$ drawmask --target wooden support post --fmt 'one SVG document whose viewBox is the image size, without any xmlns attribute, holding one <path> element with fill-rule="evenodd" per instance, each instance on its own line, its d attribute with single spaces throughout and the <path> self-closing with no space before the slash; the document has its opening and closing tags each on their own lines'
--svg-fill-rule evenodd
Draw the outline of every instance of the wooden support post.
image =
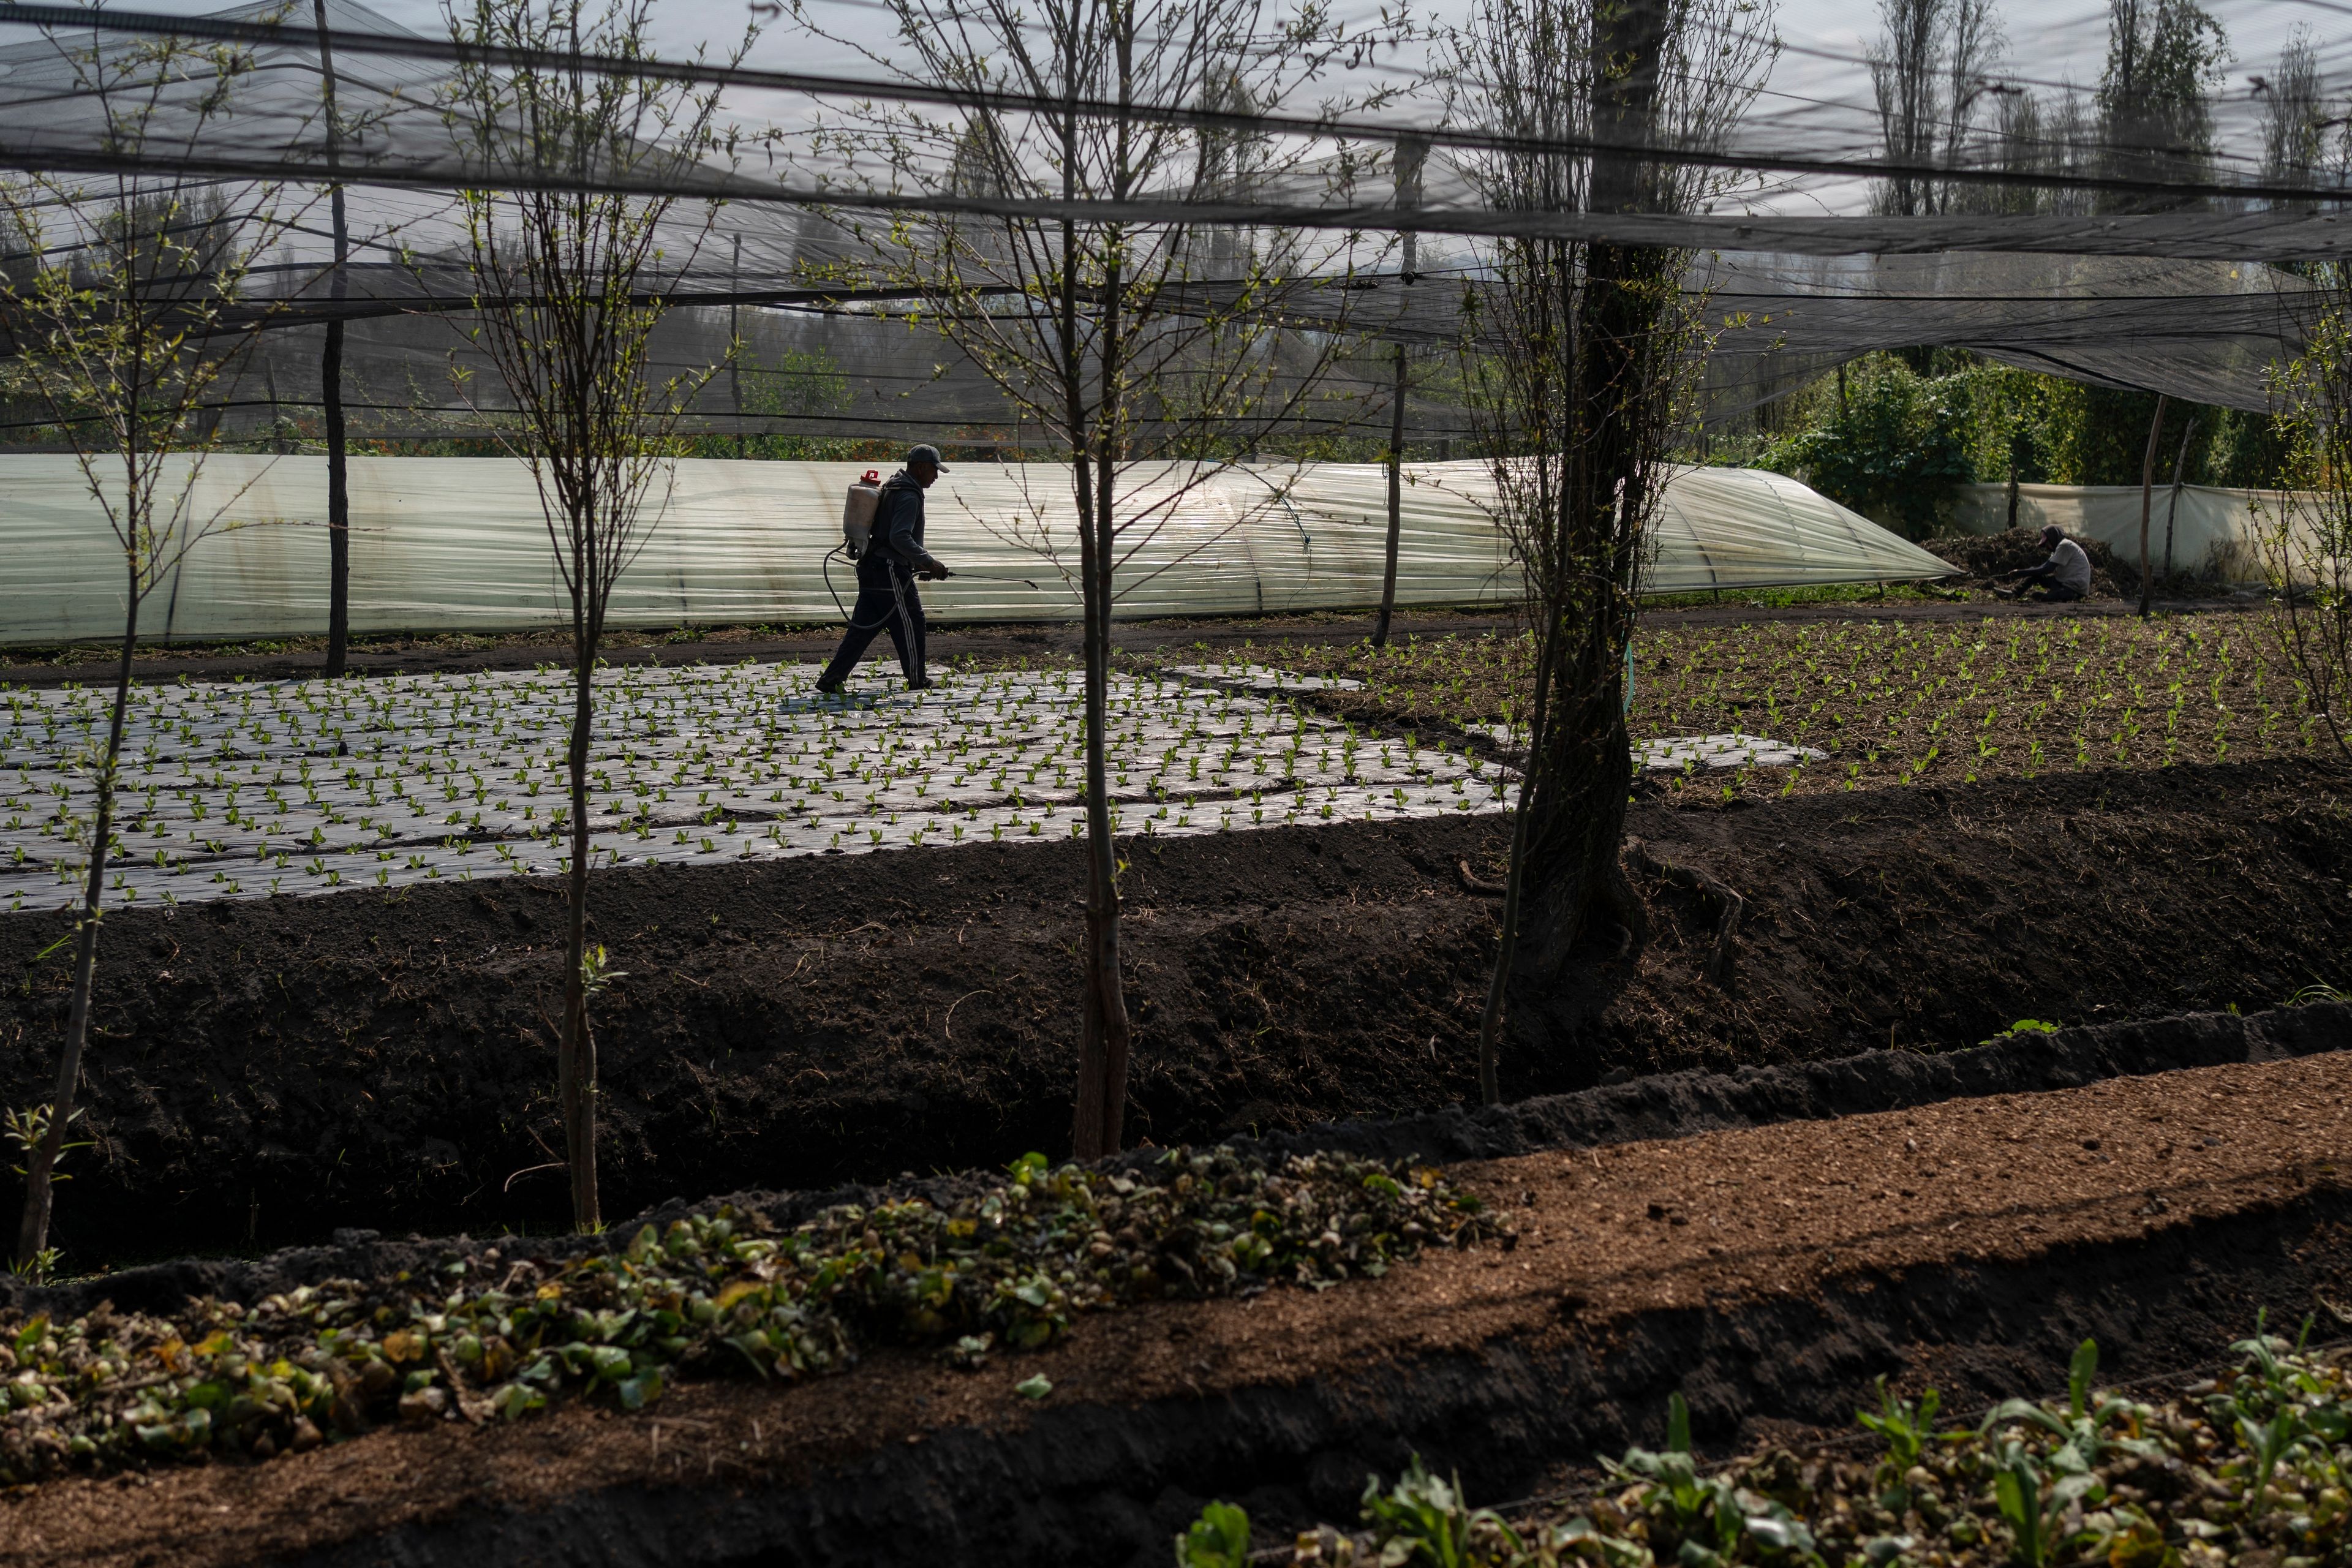
<svg viewBox="0 0 2352 1568">
<path fill-rule="evenodd" d="M 2164 552 L 2164 575 L 2168 580 L 2174 574 L 2174 541 L 2178 505 L 2183 484 L 2186 453 L 2199 421 L 2193 416 L 2184 431 L 2177 456 L 2168 504 Z"/>
<path fill-rule="evenodd" d="M 2139 558 L 2140 584 L 2138 614 L 2144 620 L 2152 614 L 2152 579 L 2150 544 L 2153 476 L 2159 434 L 2168 401 L 2168 395 L 2160 393 L 2147 443 L 2143 477 L 2143 500 L 2139 529 Z"/>
<path fill-rule="evenodd" d="M 1404 435 L 1408 370 L 1407 349 L 1401 339 L 1394 346 L 1394 377 L 1391 414 L 1391 430 L 1387 454 L 1387 521 L 1382 585 L 1375 628 L 1370 640 L 1375 648 L 1386 646 L 1393 612 L 1401 535 L 1402 456 Z M 1398 140 L 1392 152 L 1395 203 L 1401 210 L 1419 205 L 1423 166 L 1429 148 L 1427 142 L 1414 136 Z M 1398 317 L 1405 314 L 1407 295 L 1417 273 L 1417 234 L 1409 231 L 1402 237 Z"/>
<path fill-rule="evenodd" d="M 325 674 L 331 678 L 342 676 L 346 668 L 349 628 L 349 513 L 345 419 L 341 397 L 342 357 L 345 326 L 339 314 L 331 314 L 326 326 L 321 364 L 322 408 L 327 450 L 330 599 Z M 325 107 L 325 144 L 331 168 L 339 161 L 340 139 L 333 67 L 325 0 L 313 0 Z M 330 298 L 339 302 L 346 297 L 348 237 L 344 189 L 339 181 L 330 190 L 333 260 Z"/>
<path fill-rule="evenodd" d="M 729 310 L 730 340 L 730 373 L 735 428 L 734 455 L 739 460 L 747 455 L 743 428 L 743 407 L 740 364 L 743 349 L 740 332 L 739 315 L 740 300 L 730 300 Z M 740 237 L 739 234 L 732 237 L 732 252 L 730 292 L 740 295 Z"/>
<path fill-rule="evenodd" d="M 1389 637 L 1396 591 L 1401 533 L 1402 477 L 1401 470 L 1407 384 L 1407 359 L 1405 347 L 1401 342 L 1394 346 L 1394 382 L 1391 403 L 1391 426 L 1386 466 L 1387 525 L 1382 584 L 1377 619 L 1371 640 L 1373 647 L 1384 647 Z"/>
</svg>

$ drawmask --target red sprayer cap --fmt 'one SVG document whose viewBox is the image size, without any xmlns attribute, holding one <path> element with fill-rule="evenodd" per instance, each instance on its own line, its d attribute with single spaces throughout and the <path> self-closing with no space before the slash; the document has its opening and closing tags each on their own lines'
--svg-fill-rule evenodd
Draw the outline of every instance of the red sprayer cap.
<svg viewBox="0 0 2352 1568">
<path fill-rule="evenodd" d="M 870 469 L 866 471 L 863 477 L 864 482 L 872 483 L 878 482 L 880 477 L 877 469 Z"/>
</svg>

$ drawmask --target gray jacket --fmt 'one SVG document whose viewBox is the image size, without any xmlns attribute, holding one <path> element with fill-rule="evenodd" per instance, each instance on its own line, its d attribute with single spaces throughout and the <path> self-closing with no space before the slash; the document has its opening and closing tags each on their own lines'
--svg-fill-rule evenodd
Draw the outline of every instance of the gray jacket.
<svg viewBox="0 0 2352 1568">
<path fill-rule="evenodd" d="M 938 564 L 924 546 L 925 526 L 924 489 L 903 468 L 884 482 L 877 508 L 873 534 L 873 552 L 896 560 L 913 571 L 926 570 Z"/>
</svg>

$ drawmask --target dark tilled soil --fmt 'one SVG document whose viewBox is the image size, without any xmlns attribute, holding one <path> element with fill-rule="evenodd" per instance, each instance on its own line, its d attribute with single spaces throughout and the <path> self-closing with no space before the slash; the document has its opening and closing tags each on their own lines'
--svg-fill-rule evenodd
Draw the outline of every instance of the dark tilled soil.
<svg viewBox="0 0 2352 1568">
<path fill-rule="evenodd" d="M 1714 911 L 1688 892 L 1651 884 L 1658 932 L 1646 952 L 1590 963 L 1549 993 L 1519 997 L 1502 1070 L 1511 1098 L 1580 1089 L 1612 1076 L 1972 1044 L 2021 1016 L 2076 1023 L 2275 1004 L 2314 980 L 2336 981 L 2352 922 L 2352 825 L 2315 771 L 2252 765 L 1792 798 L 1720 810 L 1641 805 L 1631 827 L 1664 854 L 1708 868 L 1748 897 L 1738 969 L 1727 991 L 1698 979 Z M 334 1226 L 487 1234 L 564 1217 L 546 1020 L 556 1009 L 557 896 L 546 883 L 509 882 L 121 912 L 108 920 L 89 1077 L 92 1149 L 72 1156 L 57 1237 L 81 1267 L 198 1249 L 257 1249 L 321 1238 Z M 1066 1150 L 1076 1025 L 1076 848 L 1067 846 L 964 847 L 598 877 L 594 931 L 625 974 L 600 1005 L 608 1214 L 737 1188 L 806 1189 Z M 1138 1038 L 1129 1136 L 1163 1145 L 1475 1100 L 1473 1047 L 1497 905 L 1460 887 L 1455 863 L 1498 858 L 1503 825 L 1493 818 L 1133 843 L 1128 849 L 1126 968 Z M 59 917 L 0 920 L 0 1104 L 46 1100 L 66 1003 Z"/>
<path fill-rule="evenodd" d="M 1709 1446 L 1847 1425 L 1874 1377 L 1943 1387 L 1958 1419 L 2001 1395 L 2053 1389 L 2082 1337 L 2099 1340 L 2103 1382 L 2147 1380 L 2215 1361 L 2263 1308 L 2280 1323 L 2343 1300 L 2352 1278 L 2352 1065 L 2336 1055 L 2129 1078 L 2049 1094 L 2005 1096 L 1609 1149 L 1545 1152 L 1456 1170 L 1517 1223 L 1517 1245 L 1437 1255 L 1328 1291 L 1275 1289 L 1249 1300 L 1153 1305 L 1087 1318 L 1057 1347 L 962 1373 L 905 1352 L 803 1385 L 685 1384 L 637 1416 L 578 1405 L 514 1426 L 436 1423 L 259 1464 L 172 1468 L 118 1480 L 55 1482 L 0 1504 L 0 1563 L 1109 1563 L 1165 1562 L 1169 1537 L 1211 1496 L 1243 1502 L 1268 1528 L 1349 1517 L 1368 1470 L 1393 1475 L 1413 1452 L 1499 1502 L 1634 1439 L 1656 1442 L 1667 1394 L 1680 1390 Z M 1013 1385 L 1042 1373 L 1052 1390 L 1033 1403 Z"/>
<path fill-rule="evenodd" d="M 1902 621 L 1921 623 L 2135 614 L 2137 606 L 2115 597 L 2062 605 L 2042 605 L 1954 592 L 1949 598 L 1895 597 L 1775 605 L 1734 593 L 1711 603 L 1651 609 L 1643 617 L 1646 627 L 1667 628 L 1786 621 Z M 436 636 L 373 637 L 353 645 L 347 667 L 356 676 L 527 669 L 571 664 L 570 642 L 549 632 L 491 637 Z M 685 666 L 755 660 L 823 662 L 841 636 L 837 626 L 792 628 L 713 627 L 672 640 L 659 631 L 614 634 L 601 657 L 614 666 Z M 1113 632 L 1117 650 L 1144 654 L 1197 645 L 1223 658 L 1242 644 L 1349 645 L 1368 637 L 1373 617 L 1360 614 L 1122 623 Z M 142 681 L 308 679 L 321 673 L 324 645 L 306 637 L 260 651 L 250 646 L 144 649 L 134 662 L 134 678 Z M 1041 624 L 935 627 L 926 645 L 934 661 L 1076 658 L 1083 647 L 1075 625 Z M 110 682 L 114 649 L 87 645 L 68 649 L 0 649 L 0 683 L 39 688 Z M 1397 639 L 1515 632 L 1520 624 L 1507 613 L 1402 611 L 1392 627 Z M 2248 597 L 2174 596 L 2170 585 L 2155 608 L 2167 615 L 2234 613 L 2252 606 Z"/>
<path fill-rule="evenodd" d="M 569 635 L 541 631 L 494 636 L 431 635 L 375 637 L 356 641 L 347 656 L 353 676 L 529 669 L 544 665 L 571 666 Z M 838 624 L 792 627 L 707 627 L 680 632 L 620 631 L 609 635 L 600 657 L 614 666 L 686 666 L 745 660 L 824 662 L 842 637 Z M 134 661 L 134 678 L 150 681 L 305 679 L 319 676 L 323 666 L 323 639 L 303 638 L 265 645 L 145 648 Z M 1121 623 L 1114 641 L 1125 649 L 1154 649 L 1198 643 L 1212 647 L 1254 640 L 1358 641 L 1370 634 L 1371 616 L 1318 615 Z M 931 661 L 1071 658 L 1082 654 L 1081 632 L 1075 623 L 934 626 L 926 644 Z M 117 648 L 87 646 L 66 649 L 0 649 L 0 681 L 36 687 L 110 680 Z M 1483 634 L 1509 628 L 1509 617 L 1491 612 L 1440 611 L 1405 612 L 1396 621 L 1397 637 Z M 877 667 L 890 669 L 887 648 Z"/>
<path fill-rule="evenodd" d="M 2210 1013 L 2005 1037 L 1938 1054 L 1880 1050 L 1823 1060 L 1744 1067 L 1733 1074 L 1686 1070 L 1559 1094 L 1376 1120 L 1339 1121 L 1230 1141 L 1238 1154 L 1276 1162 L 1299 1154 L 1339 1152 L 1369 1159 L 1449 1163 L 1692 1138 L 1729 1130 L 1907 1110 L 1971 1099 L 2076 1089 L 2124 1078 L 2352 1051 L 2352 1003 L 2321 1001 L 2249 1015 Z M 247 1302 L 340 1279 L 374 1279 L 440 1268 L 457 1252 L 478 1254 L 491 1243 L 465 1237 L 387 1237 L 373 1229 L 342 1228 L 323 1243 L 277 1249 L 260 1257 L 187 1256 L 46 1285 L 0 1272 L 0 1314 L 83 1316 L 107 1302 L 123 1310 L 176 1314 L 202 1298 Z M 918 1200 L 948 1208 L 1002 1182 L 997 1172 L 976 1170 L 790 1192 L 740 1191 L 654 1207 L 601 1235 L 499 1236 L 496 1256 L 563 1259 L 624 1246 L 638 1228 L 732 1205 L 788 1228 L 838 1205 L 871 1205 Z M 1142 1171 L 1161 1154 L 1141 1147 L 1112 1157 L 1109 1168 Z"/>
</svg>

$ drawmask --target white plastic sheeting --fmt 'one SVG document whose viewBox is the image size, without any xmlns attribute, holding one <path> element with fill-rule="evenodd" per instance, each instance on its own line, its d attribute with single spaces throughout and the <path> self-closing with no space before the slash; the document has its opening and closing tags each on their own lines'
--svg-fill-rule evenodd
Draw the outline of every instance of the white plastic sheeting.
<svg viewBox="0 0 2352 1568">
<path fill-rule="evenodd" d="M 1247 614 L 1370 606 L 1379 596 L 1386 525 L 1386 472 L 1376 464 L 1238 467 L 1204 476 L 1170 467 L 1123 475 L 1120 514 L 1134 522 L 1119 574 L 1121 616 Z M 531 477 L 520 463 L 498 458 L 353 458 L 350 463 L 352 627 L 356 632 L 502 630 L 560 623 L 567 614 Z M 614 626 L 830 621 L 855 586 L 845 562 L 824 570 L 856 463 L 679 460 L 647 505 L 659 521 L 616 595 Z M 325 465 L 320 458 L 216 454 L 166 496 L 186 495 L 186 516 L 213 529 L 146 605 L 140 630 L 148 638 L 196 641 L 322 633 L 326 619 Z M 1791 479 L 1754 470 L 1687 468 L 1675 474 L 1666 494 L 1649 586 L 1659 592 L 1934 577 L 1946 564 Z M 1079 595 L 1055 559 L 1070 567 L 1076 515 L 1065 465 L 955 463 L 929 498 L 929 544 L 961 574 L 923 590 L 934 619 L 962 622 L 1076 619 Z M 119 637 L 122 620 L 121 555 L 71 458 L 35 454 L 0 459 L 0 643 L 35 645 Z M 1492 485 L 1482 462 L 1409 465 L 1402 496 L 1398 601 L 1406 605 L 1501 603 L 1517 592 L 1507 545 L 1483 507 Z"/>
<path fill-rule="evenodd" d="M 1949 564 L 1791 479 L 1762 470 L 1690 467 L 1677 471 L 1668 484 L 1655 531 L 1657 552 L 1646 582 L 1655 593 L 1930 579 L 1950 574 Z"/>
<path fill-rule="evenodd" d="M 108 903 L 194 900 L 557 872 L 568 864 L 563 763 L 571 702 L 569 676 L 560 670 L 137 688 L 130 710 Z M 1081 829 L 1080 678 L 1066 670 L 949 676 L 921 694 L 871 673 L 838 698 L 814 693 L 814 664 L 602 670 L 589 809 L 593 866 L 698 865 L 961 843 L 1067 839 Z M 1116 676 L 1110 694 L 1110 812 L 1121 832 L 1184 836 L 1285 826 L 1499 812 L 1507 802 L 1503 767 L 1455 751 L 1366 734 L 1262 691 L 1243 681 Z M 85 873 L 95 785 L 87 769 L 60 763 L 101 743 L 110 711 L 105 692 L 72 689 L 0 693 L 0 910 L 69 907 Z"/>
<path fill-rule="evenodd" d="M 2302 518 L 2303 509 L 2318 499 L 2311 492 L 2158 484 L 2150 495 L 2149 549 L 2152 563 L 2160 576 L 2177 573 L 2231 582 L 2251 582 L 2263 579 L 2261 542 L 2284 513 Z M 2030 530 L 2054 523 L 2072 536 L 2103 541 L 2125 562 L 2137 563 L 2143 490 L 2138 486 L 2091 487 L 2048 485 L 2020 485 L 2017 524 Z M 1951 520 L 1958 532 L 1993 534 L 2008 528 L 2008 487 L 2002 483 L 1960 486 Z"/>
</svg>

